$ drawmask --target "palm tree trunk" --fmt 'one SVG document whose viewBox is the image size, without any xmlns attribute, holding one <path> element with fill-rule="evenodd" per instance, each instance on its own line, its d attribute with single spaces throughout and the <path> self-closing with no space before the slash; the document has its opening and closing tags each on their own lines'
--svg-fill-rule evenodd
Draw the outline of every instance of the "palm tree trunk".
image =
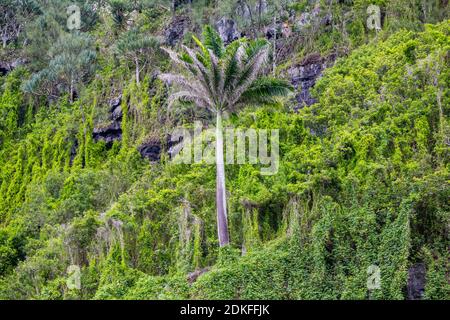
<svg viewBox="0 0 450 320">
<path fill-rule="evenodd" d="M 227 218 L 227 211 L 226 194 L 225 179 L 224 160 L 223 139 L 222 116 L 220 111 L 217 112 L 216 127 L 216 183 L 217 221 L 218 235 L 220 248 L 229 244 L 229 236 Z"/>
</svg>

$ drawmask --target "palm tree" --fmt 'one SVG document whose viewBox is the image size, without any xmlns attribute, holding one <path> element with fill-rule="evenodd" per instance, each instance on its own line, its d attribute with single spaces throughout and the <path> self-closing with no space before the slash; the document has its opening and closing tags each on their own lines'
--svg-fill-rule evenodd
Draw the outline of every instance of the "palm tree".
<svg viewBox="0 0 450 320">
<path fill-rule="evenodd" d="M 264 68 L 268 60 L 270 47 L 268 41 L 261 39 L 254 40 L 240 39 L 235 41 L 225 47 L 218 33 L 210 26 L 205 26 L 203 33 L 204 39 L 203 43 L 194 36 L 198 49 L 194 50 L 183 45 L 183 52 L 179 54 L 167 48 L 163 48 L 175 63 L 183 67 L 187 72 L 187 76 L 180 74 L 162 74 L 159 78 L 170 84 L 175 83 L 182 89 L 174 93 L 169 97 L 169 108 L 177 100 L 195 103 L 199 107 L 206 109 L 216 116 L 216 187 L 217 223 L 219 243 L 221 247 L 229 244 L 229 236 L 227 218 L 224 160 L 222 119 L 224 112 L 235 112 L 246 105 L 273 102 L 276 97 L 286 95 L 291 91 L 291 87 L 286 81 L 263 76 Z"/>
</svg>

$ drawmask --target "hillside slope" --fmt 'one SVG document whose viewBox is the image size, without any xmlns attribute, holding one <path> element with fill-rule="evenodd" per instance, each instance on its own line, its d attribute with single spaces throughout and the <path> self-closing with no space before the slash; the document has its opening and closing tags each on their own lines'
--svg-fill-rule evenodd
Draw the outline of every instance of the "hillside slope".
<svg viewBox="0 0 450 320">
<path fill-rule="evenodd" d="M 229 115 L 224 124 L 231 127 L 280 130 L 280 168 L 275 176 L 262 176 L 259 165 L 230 165 L 226 166 L 231 246 L 218 249 L 215 221 L 215 166 L 202 163 L 190 165 L 172 163 L 167 152 L 171 148 L 168 136 L 175 125 L 183 124 L 192 129 L 193 119 L 210 120 L 207 115 L 195 112 L 189 107 L 167 110 L 168 89 L 155 75 L 172 68 L 163 52 L 152 52 L 139 81 L 135 81 L 134 63 L 121 61 L 108 47 L 123 31 L 110 32 L 98 25 L 89 30 L 99 63 L 94 75 L 75 92 L 57 93 L 57 86 L 43 97 L 31 95 L 23 85 L 43 67 L 29 63 L 15 68 L 0 79 L 0 298 L 7 299 L 440 299 L 450 299 L 449 262 L 450 190 L 449 186 L 450 108 L 450 20 L 428 25 L 421 30 L 414 23 L 397 26 L 386 17 L 386 30 L 367 36 L 360 22 L 351 25 L 349 37 L 333 36 L 324 29 L 310 40 L 311 48 L 287 48 L 274 73 L 288 79 L 293 69 L 303 67 L 308 58 L 320 56 L 321 69 L 309 90 L 308 103 L 299 105 L 299 96 L 263 106 L 249 106 L 237 115 Z M 380 268 L 380 289 L 367 290 L 368 268 Z M 80 267 L 81 289 L 69 288 L 68 266 Z M 161 22 L 152 10 L 144 15 L 154 14 L 154 23 L 144 23 L 144 29 L 153 34 L 161 33 Z M 341 19 L 339 4 L 334 12 L 334 19 Z M 357 2 L 355 11 L 366 4 Z M 26 52 L 27 59 L 36 53 Z"/>
</svg>

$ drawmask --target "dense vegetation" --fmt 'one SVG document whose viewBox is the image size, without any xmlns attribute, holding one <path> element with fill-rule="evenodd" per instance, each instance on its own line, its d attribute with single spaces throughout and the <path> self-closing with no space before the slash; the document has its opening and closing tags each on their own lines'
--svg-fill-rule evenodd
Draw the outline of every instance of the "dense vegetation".
<svg viewBox="0 0 450 320">
<path fill-rule="evenodd" d="M 426 284 L 423 299 L 449 299 L 450 153 L 450 25 L 447 1 L 396 0 L 373 1 L 382 8 L 383 28 L 378 32 L 366 29 L 366 8 L 372 1 L 265 1 L 264 11 L 260 1 L 213 0 L 175 1 L 72 1 L 81 7 L 82 29 L 67 31 L 67 7 L 73 2 L 57 0 L 0 0 L 3 47 L 0 61 L 20 60 L 21 64 L 0 78 L 0 299 L 406 299 L 409 267 L 421 262 L 426 265 Z M 167 150 L 167 136 L 176 125 L 193 126 L 194 119 L 214 123 L 215 117 L 187 101 L 167 109 L 171 90 L 157 75 L 177 70 L 161 47 L 169 46 L 163 35 L 170 22 L 187 16 L 189 28 L 171 49 L 183 53 L 182 45 L 193 48 L 205 24 L 214 25 L 225 13 L 248 38 L 264 37 L 274 22 L 289 26 L 294 17 L 321 7 L 315 22 L 299 30 L 292 27 L 290 36 L 268 39 L 277 49 L 264 70 L 274 82 L 288 79 L 289 69 L 313 54 L 338 57 L 333 67 L 326 69 L 311 91 L 317 102 L 293 112 L 296 101 L 291 97 L 251 104 L 223 118 L 224 127 L 280 129 L 280 167 L 277 175 L 261 176 L 259 165 L 226 165 L 227 204 L 230 244 L 219 249 L 216 222 L 216 177 L 214 164 L 173 164 L 164 151 L 157 162 L 142 158 L 138 146 L 156 140 Z M 111 142 L 94 139 L 93 130 L 111 125 L 109 101 L 121 95 L 121 137 Z M 367 290 L 367 268 L 373 264 L 381 268 L 381 289 Z M 69 265 L 81 267 L 81 289 L 67 286 Z M 253 19 L 238 19 L 245 5 Z"/>
</svg>

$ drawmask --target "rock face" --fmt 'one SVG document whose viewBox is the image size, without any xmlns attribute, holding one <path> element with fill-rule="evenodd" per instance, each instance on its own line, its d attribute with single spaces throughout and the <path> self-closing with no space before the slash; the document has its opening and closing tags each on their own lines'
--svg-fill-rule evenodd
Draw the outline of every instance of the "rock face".
<svg viewBox="0 0 450 320">
<path fill-rule="evenodd" d="M 10 66 L 5 63 L 1 61 L 0 62 L 0 76 L 4 76 L 5 75 L 11 71 L 9 67 Z"/>
<path fill-rule="evenodd" d="M 297 15 L 294 15 L 292 22 L 298 32 L 302 32 L 302 31 L 312 27 L 312 28 L 316 28 L 320 26 L 330 26 L 332 22 L 332 14 L 321 9 L 320 1 L 316 1 L 315 3 L 309 11 L 304 11 Z M 338 2 L 342 2 L 341 0 Z"/>
<path fill-rule="evenodd" d="M 184 35 L 189 25 L 189 21 L 188 17 L 182 16 L 174 16 L 167 29 L 164 36 L 166 45 L 173 46 L 184 37 Z"/>
<path fill-rule="evenodd" d="M 259 0 L 253 5 L 255 6 L 251 6 L 248 2 L 244 1 L 237 1 L 236 5 L 235 14 L 239 16 L 244 20 L 250 20 L 257 16 L 266 14 L 268 10 L 268 4 L 267 0 Z"/>
<path fill-rule="evenodd" d="M 422 299 L 425 291 L 426 279 L 426 267 L 424 263 L 417 263 L 410 267 L 408 271 L 408 275 L 407 292 L 409 300 L 418 300 Z"/>
<path fill-rule="evenodd" d="M 107 146 L 111 147 L 114 141 L 120 141 L 122 138 L 122 130 L 121 126 L 123 115 L 121 106 L 122 100 L 122 96 L 120 96 L 110 101 L 110 123 L 106 126 L 94 128 L 93 133 L 93 137 L 94 141 L 105 141 Z M 152 162 L 160 161 L 161 155 L 164 151 L 164 147 L 162 141 L 158 139 L 150 139 L 138 147 L 138 150 L 143 158 L 147 159 Z M 177 141 L 172 141 L 171 135 L 168 135 L 166 141 L 165 146 L 167 146 L 167 153 L 171 156 L 176 145 L 181 142 L 181 139 Z M 76 143 L 74 151 L 76 152 L 77 145 Z M 75 157 L 76 153 L 74 153 L 73 158 Z"/>
<path fill-rule="evenodd" d="M 290 37 L 292 33 L 292 29 L 290 25 L 289 24 L 285 22 L 281 22 L 281 23 L 277 22 L 275 26 L 271 25 L 265 28 L 264 31 L 265 36 L 268 40 L 272 40 L 275 35 L 277 40 L 283 38 L 288 38 Z"/>
<path fill-rule="evenodd" d="M 234 20 L 225 18 L 221 18 L 215 25 L 218 32 L 219 33 L 222 40 L 225 44 L 228 44 L 237 39 L 241 37 L 241 34 L 237 31 L 237 26 Z"/>
<path fill-rule="evenodd" d="M 108 146 L 111 146 L 114 141 L 116 141 L 121 140 L 122 136 L 122 132 L 120 123 L 118 122 L 113 121 L 111 124 L 105 127 L 101 128 L 94 128 L 93 133 L 93 137 L 96 142 L 100 140 L 101 140 L 105 141 Z"/>
<path fill-rule="evenodd" d="M 138 150 L 143 158 L 145 158 L 151 161 L 152 162 L 160 161 L 162 149 L 161 142 L 157 140 L 153 140 L 142 144 L 142 145 L 138 147 Z"/>
<path fill-rule="evenodd" d="M 0 76 L 4 76 L 6 75 L 14 69 L 19 66 L 25 63 L 24 62 L 22 59 L 14 59 L 16 60 L 8 61 L 0 61 Z"/>
<path fill-rule="evenodd" d="M 192 2 L 192 0 L 172 0 L 173 11 L 174 10 L 175 10 L 185 4 L 193 3 Z"/>
<path fill-rule="evenodd" d="M 155 162 L 161 160 L 161 155 L 163 151 L 162 141 L 158 139 L 151 139 L 144 143 L 137 148 L 143 158 L 145 158 L 152 162 Z M 166 139 L 167 152 L 171 158 L 174 152 L 174 147 L 182 141 L 181 137 L 178 141 L 173 141 L 171 136 L 169 134 Z"/>
<path fill-rule="evenodd" d="M 267 0 L 259 0 L 255 5 L 255 12 L 263 14 L 266 14 L 268 10 L 268 5 Z"/>
<path fill-rule="evenodd" d="M 94 128 L 93 133 L 93 138 L 96 142 L 100 140 L 105 141 L 108 146 L 111 146 L 114 141 L 121 140 L 122 136 L 121 122 L 123 114 L 122 115 L 121 100 L 121 96 L 120 96 L 110 101 L 110 107 L 111 107 L 110 111 L 111 123 L 107 126 L 104 127 Z"/>
<path fill-rule="evenodd" d="M 308 56 L 299 64 L 292 67 L 287 71 L 291 79 L 292 84 L 297 91 L 296 97 L 298 104 L 295 111 L 306 106 L 309 106 L 317 102 L 311 95 L 310 91 L 316 83 L 317 79 L 321 76 L 324 69 L 331 66 L 336 58 L 334 55 L 326 58 L 322 57 L 321 55 L 316 53 Z"/>
</svg>

